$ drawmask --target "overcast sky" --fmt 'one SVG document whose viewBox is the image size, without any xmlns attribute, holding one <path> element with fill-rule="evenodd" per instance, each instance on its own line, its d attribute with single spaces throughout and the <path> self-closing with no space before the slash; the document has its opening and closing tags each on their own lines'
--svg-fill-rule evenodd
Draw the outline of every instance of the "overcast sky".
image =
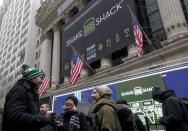
<svg viewBox="0 0 188 131">
<path fill-rule="evenodd" d="M 3 0 L 0 0 L 0 7 L 2 4 Z"/>
</svg>

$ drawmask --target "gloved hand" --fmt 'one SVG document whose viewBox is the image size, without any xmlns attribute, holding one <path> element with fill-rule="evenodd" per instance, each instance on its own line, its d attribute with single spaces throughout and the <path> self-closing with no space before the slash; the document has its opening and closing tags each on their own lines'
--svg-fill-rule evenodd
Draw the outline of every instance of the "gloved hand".
<svg viewBox="0 0 188 131">
<path fill-rule="evenodd" d="M 59 131 L 64 131 L 65 130 L 64 127 L 63 123 L 59 121 L 56 121 L 57 129 Z"/>
<path fill-rule="evenodd" d="M 46 119 L 50 121 L 55 121 L 56 117 L 56 113 L 51 111 L 47 111 L 45 115 Z"/>
<path fill-rule="evenodd" d="M 51 121 L 48 119 L 43 115 L 38 115 L 34 118 L 36 118 L 36 125 L 45 125 Z"/>
</svg>

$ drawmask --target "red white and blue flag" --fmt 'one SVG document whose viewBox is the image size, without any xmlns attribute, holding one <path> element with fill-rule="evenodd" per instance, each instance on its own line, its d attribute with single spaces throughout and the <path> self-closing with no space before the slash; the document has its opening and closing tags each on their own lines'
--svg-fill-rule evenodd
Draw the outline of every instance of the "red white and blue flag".
<svg viewBox="0 0 188 131">
<path fill-rule="evenodd" d="M 132 23 L 135 40 L 135 42 L 137 49 L 137 53 L 138 57 L 141 57 L 143 54 L 143 35 L 141 30 L 135 17 L 133 15 L 132 18 Z"/>
<path fill-rule="evenodd" d="M 72 55 L 71 62 L 71 67 L 70 78 L 70 82 L 71 84 L 75 84 L 75 83 L 78 79 L 80 77 L 81 71 L 83 67 L 83 63 L 79 56 L 78 55 L 74 50 Z"/>
<path fill-rule="evenodd" d="M 42 72 L 43 74 L 41 76 L 42 82 L 43 82 L 39 88 L 38 90 L 39 96 L 43 96 L 42 95 L 48 88 L 50 83 L 50 79 L 45 75 L 43 71 Z"/>
</svg>

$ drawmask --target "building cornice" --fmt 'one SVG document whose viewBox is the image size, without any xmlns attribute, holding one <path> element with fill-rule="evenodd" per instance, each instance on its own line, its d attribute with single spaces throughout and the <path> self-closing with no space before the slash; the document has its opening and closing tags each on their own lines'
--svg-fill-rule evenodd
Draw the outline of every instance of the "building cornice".
<svg viewBox="0 0 188 131">
<path fill-rule="evenodd" d="M 47 27 L 48 27 L 49 23 L 51 23 L 57 15 L 57 10 L 56 12 L 57 7 L 57 3 L 52 1 L 53 0 L 46 0 L 46 1 L 41 3 L 41 7 L 38 9 L 36 17 L 36 25 L 43 29 Z"/>
<path fill-rule="evenodd" d="M 40 8 L 39 8 L 37 12 L 38 12 L 36 16 L 36 25 L 42 29 L 44 33 L 48 31 L 54 27 L 54 25 L 55 25 L 60 21 L 66 17 L 67 12 L 69 12 L 73 7 L 78 6 L 78 0 L 73 0 L 73 1 L 69 6 L 65 7 L 64 11 L 62 12 L 64 13 L 58 14 L 58 8 L 66 1 L 64 0 L 47 0 L 44 2 L 42 2 L 42 4 Z"/>
</svg>

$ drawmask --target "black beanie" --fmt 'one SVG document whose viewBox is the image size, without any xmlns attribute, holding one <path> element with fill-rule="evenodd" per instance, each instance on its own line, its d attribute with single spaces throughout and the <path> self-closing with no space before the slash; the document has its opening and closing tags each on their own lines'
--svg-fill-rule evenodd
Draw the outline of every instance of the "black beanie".
<svg viewBox="0 0 188 131">
<path fill-rule="evenodd" d="M 73 96 L 69 96 L 66 98 L 66 102 L 68 99 L 71 99 L 74 103 L 76 107 L 78 103 L 78 101 L 77 97 Z"/>
<path fill-rule="evenodd" d="M 161 88 L 156 86 L 157 87 L 153 87 L 152 90 L 152 98 L 155 100 L 159 100 L 160 99 L 160 95 L 164 92 Z"/>
</svg>

